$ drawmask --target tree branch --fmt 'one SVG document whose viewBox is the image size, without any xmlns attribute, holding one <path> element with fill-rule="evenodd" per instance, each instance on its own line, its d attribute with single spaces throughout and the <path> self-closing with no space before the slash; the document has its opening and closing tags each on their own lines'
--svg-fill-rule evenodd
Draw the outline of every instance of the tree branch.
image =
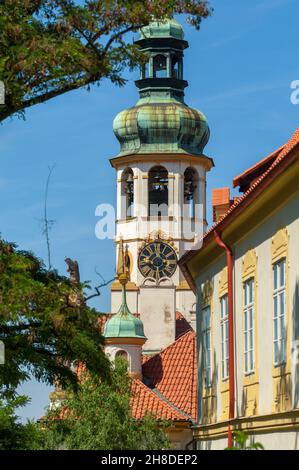
<svg viewBox="0 0 299 470">
<path fill-rule="evenodd" d="M 86 302 L 91 299 L 97 297 L 101 295 L 100 289 L 103 287 L 105 287 L 110 284 L 110 283 L 114 281 L 115 278 L 112 279 L 108 281 L 106 281 L 98 286 L 97 286 L 93 289 L 97 292 L 96 293 L 89 296 L 84 299 L 85 301 Z"/>
<path fill-rule="evenodd" d="M 127 33 L 131 31 L 135 31 L 135 30 L 139 29 L 145 25 L 137 25 L 135 26 L 131 25 L 131 26 L 115 34 L 109 39 L 104 48 L 104 52 L 106 53 L 112 44 L 114 42 L 120 37 Z"/>
<path fill-rule="evenodd" d="M 66 85 L 61 88 L 53 90 L 29 99 L 29 100 L 24 101 L 21 105 L 17 107 L 13 107 L 9 109 L 3 113 L 0 113 L 0 122 L 4 121 L 7 118 L 13 114 L 18 112 L 22 112 L 23 110 L 35 105 L 43 103 L 51 99 L 55 98 L 64 94 L 65 93 L 81 88 L 90 84 L 94 83 L 102 78 L 102 75 L 99 73 L 93 76 L 89 76 L 85 78 L 72 83 Z"/>
</svg>

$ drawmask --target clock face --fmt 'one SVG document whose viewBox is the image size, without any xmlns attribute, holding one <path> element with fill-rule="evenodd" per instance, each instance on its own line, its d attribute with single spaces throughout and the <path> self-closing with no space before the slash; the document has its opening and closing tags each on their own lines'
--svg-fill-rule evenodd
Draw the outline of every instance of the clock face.
<svg viewBox="0 0 299 470">
<path fill-rule="evenodd" d="M 144 277 L 148 277 L 153 278 L 157 281 L 164 277 L 170 278 L 175 272 L 177 265 L 177 257 L 175 252 L 173 248 L 168 244 L 164 242 L 158 241 L 156 242 L 152 242 L 146 245 L 141 251 L 139 255 L 138 262 L 138 266 L 140 271 Z"/>
</svg>

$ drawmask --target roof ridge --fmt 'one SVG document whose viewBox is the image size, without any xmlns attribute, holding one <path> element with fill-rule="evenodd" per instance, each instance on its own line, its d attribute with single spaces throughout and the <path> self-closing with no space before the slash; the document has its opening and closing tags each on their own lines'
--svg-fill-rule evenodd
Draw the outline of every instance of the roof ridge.
<svg viewBox="0 0 299 470">
<path fill-rule="evenodd" d="M 161 397 L 150 388 L 143 383 L 140 379 L 136 378 L 135 378 L 133 382 L 133 386 L 135 382 L 135 384 L 146 390 L 146 392 L 152 395 L 161 402 L 162 402 L 163 406 L 165 406 L 168 408 L 170 408 L 171 412 L 175 414 L 181 420 L 185 420 L 185 413 L 174 406 L 167 402 L 167 400 L 163 400 L 162 397 Z M 187 415 L 189 420 L 190 419 L 189 415 Z M 134 394 L 133 397 L 134 399 Z"/>
<path fill-rule="evenodd" d="M 260 160 L 250 167 L 245 170 L 241 173 L 235 177 L 233 179 L 233 187 L 235 188 L 238 184 L 239 179 L 258 168 L 261 165 L 267 163 L 268 160 L 271 160 L 271 158 L 275 158 L 279 152 L 281 152 L 287 144 L 285 143 L 274 151 L 269 154 L 265 157 Z"/>
<path fill-rule="evenodd" d="M 153 393 L 157 395 L 160 399 L 166 403 L 175 410 L 181 414 L 185 416 L 190 420 L 193 421 L 192 418 L 193 417 L 179 408 L 172 402 L 163 394 L 155 387 L 151 389 L 150 389 Z"/>
</svg>

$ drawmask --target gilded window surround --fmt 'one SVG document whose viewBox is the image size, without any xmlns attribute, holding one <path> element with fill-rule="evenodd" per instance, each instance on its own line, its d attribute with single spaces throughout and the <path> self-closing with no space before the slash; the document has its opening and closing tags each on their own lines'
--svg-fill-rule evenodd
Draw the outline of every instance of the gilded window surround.
<svg viewBox="0 0 299 470">
<path fill-rule="evenodd" d="M 242 407 L 244 416 L 256 415 L 258 413 L 259 391 L 258 344 L 257 298 L 258 294 L 257 267 L 257 256 L 255 250 L 251 249 L 245 254 L 242 261 L 242 332 L 243 341 L 244 341 L 244 316 L 243 312 L 244 300 L 244 291 L 243 287 L 245 282 L 251 279 L 254 279 L 254 373 L 245 374 L 244 369 L 245 369 L 244 358 L 244 342 L 242 344 L 242 354 L 243 376 L 243 400 Z"/>
<path fill-rule="evenodd" d="M 206 280 L 202 287 L 201 296 L 201 311 L 206 308 L 210 307 L 210 311 L 211 345 L 211 373 L 212 375 L 211 380 L 211 384 L 209 387 L 205 387 L 201 379 L 202 387 L 202 424 L 208 424 L 215 423 L 217 419 L 217 382 L 215 374 L 215 362 L 213 356 L 215 352 L 213 337 L 214 339 L 213 328 L 214 319 L 213 298 L 213 284 L 211 280 Z"/>
<path fill-rule="evenodd" d="M 292 407 L 292 391 L 291 368 L 291 343 L 290 339 L 291 335 L 290 307 L 289 302 L 289 258 L 288 254 L 289 236 L 287 228 L 280 228 L 272 238 L 271 243 L 271 250 L 272 270 L 274 264 L 285 258 L 286 262 L 286 270 L 285 274 L 286 284 L 286 332 L 287 336 L 286 347 L 286 363 L 279 366 L 274 366 L 273 349 L 273 339 L 272 342 L 272 367 L 273 389 L 273 401 L 272 406 L 273 412 L 281 412 L 290 410 Z M 272 320 L 273 323 L 273 300 L 271 304 Z M 271 288 L 273 293 L 273 273 L 272 276 L 272 283 Z"/>
<path fill-rule="evenodd" d="M 221 415 L 220 420 L 224 420 L 228 419 L 229 413 L 229 381 L 227 377 L 224 381 L 221 376 L 221 371 L 218 377 L 221 377 L 220 384 L 221 401 L 222 405 L 221 410 Z M 224 267 L 220 273 L 218 291 L 219 289 L 218 297 L 219 297 L 218 301 L 219 307 L 219 324 L 220 322 L 220 302 L 221 298 L 228 294 L 228 276 L 227 267 Z M 220 369 L 221 367 L 221 360 L 220 362 Z"/>
</svg>

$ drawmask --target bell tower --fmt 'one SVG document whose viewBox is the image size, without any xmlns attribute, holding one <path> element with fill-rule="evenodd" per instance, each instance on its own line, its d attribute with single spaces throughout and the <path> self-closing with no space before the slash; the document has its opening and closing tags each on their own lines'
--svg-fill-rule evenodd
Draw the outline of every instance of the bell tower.
<svg viewBox="0 0 299 470">
<path fill-rule="evenodd" d="M 206 226 L 206 174 L 213 165 L 213 160 L 202 153 L 209 138 L 209 128 L 205 117 L 201 112 L 186 105 L 184 101 L 184 91 L 188 84 L 184 79 L 183 68 L 184 52 L 188 45 L 181 25 L 173 19 L 162 21 L 156 21 L 143 28 L 136 43 L 148 58 L 141 71 L 140 79 L 135 82 L 140 96 L 136 105 L 119 113 L 114 120 L 113 128 L 120 145 L 120 153 L 110 161 L 117 174 L 117 200 L 116 245 L 122 241 L 127 247 L 130 281 L 126 284 L 127 300 L 131 312 L 140 314 L 147 338 L 146 349 L 148 353 L 159 351 L 175 340 L 175 320 L 177 310 L 195 327 L 195 299 L 177 265 L 177 261 L 194 243 L 196 238 L 201 238 Z M 118 280 L 112 284 L 112 313 L 116 312 L 121 301 L 122 288 Z"/>
</svg>

